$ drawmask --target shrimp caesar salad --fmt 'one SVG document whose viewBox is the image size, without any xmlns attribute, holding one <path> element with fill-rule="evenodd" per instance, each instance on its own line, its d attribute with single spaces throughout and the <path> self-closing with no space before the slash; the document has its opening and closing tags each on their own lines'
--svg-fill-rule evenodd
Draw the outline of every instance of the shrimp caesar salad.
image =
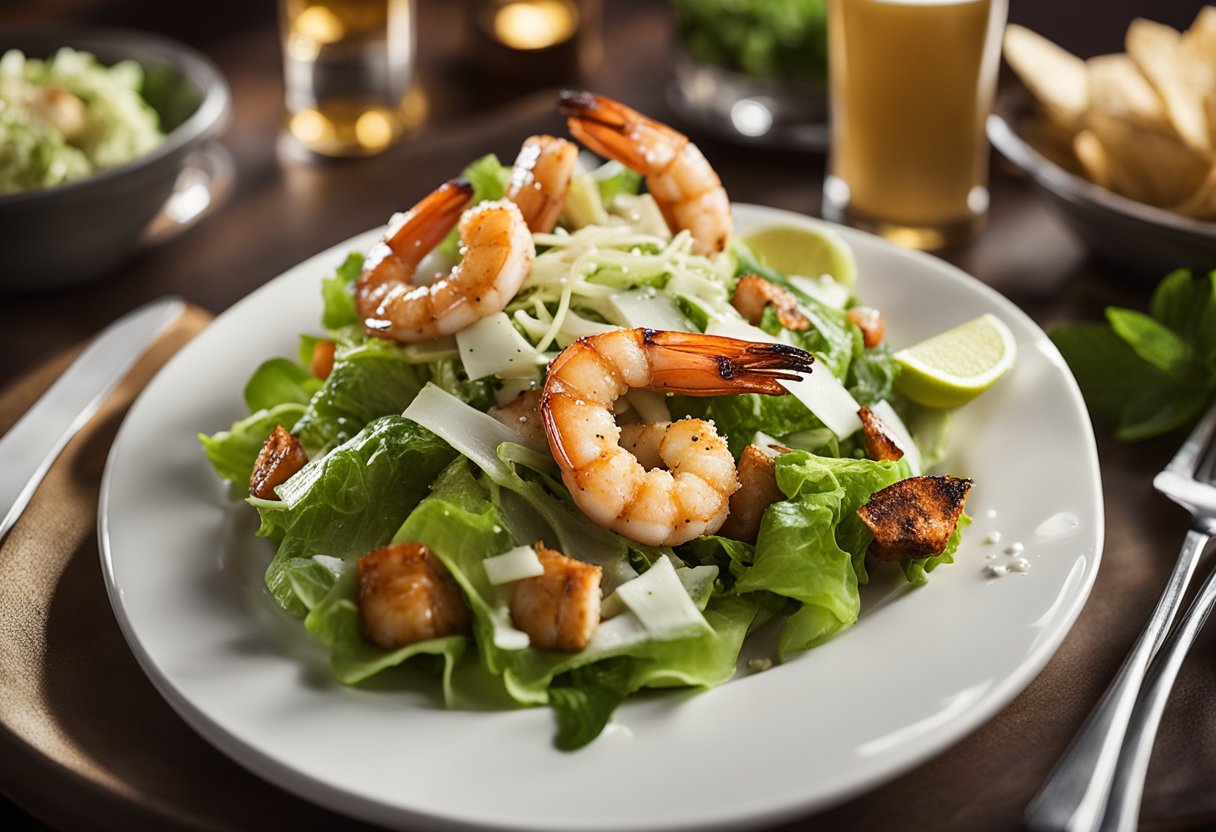
<svg viewBox="0 0 1216 832">
<path fill-rule="evenodd" d="M 963 509 L 972 482 L 962 475 L 927 473 L 943 457 L 949 412 L 991 385 L 1010 362 L 977 381 L 933 370 L 955 331 L 896 352 L 886 343 L 884 313 L 857 297 L 852 253 L 833 231 L 774 226 L 737 239 L 727 192 L 701 151 L 680 133 L 604 96 L 566 90 L 558 102 L 574 140 L 546 135 L 528 137 L 511 167 L 485 156 L 391 221 L 371 250 L 353 253 L 319 286 L 325 303 L 318 334 L 302 335 L 298 357 L 269 357 L 243 390 L 250 415 L 200 441 L 217 474 L 243 492 L 261 519 L 257 533 L 278 545 L 264 577 L 269 596 L 328 649 L 334 678 L 352 686 L 403 663 L 435 678 L 450 708 L 491 701 L 504 707 L 551 706 L 557 747 L 574 750 L 596 739 L 626 697 L 646 688 L 708 688 L 789 659 L 838 635 L 858 621 L 861 587 L 880 569 L 916 585 L 953 557 L 968 519 Z M 762 629 L 770 657 L 740 661 L 744 641 Z M 1004 328 L 994 317 L 962 325 Z"/>
</svg>

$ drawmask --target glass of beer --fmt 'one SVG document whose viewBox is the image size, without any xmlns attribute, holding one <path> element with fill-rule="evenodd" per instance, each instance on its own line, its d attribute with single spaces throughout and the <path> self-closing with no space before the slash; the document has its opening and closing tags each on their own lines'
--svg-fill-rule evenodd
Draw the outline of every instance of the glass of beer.
<svg viewBox="0 0 1216 832">
<path fill-rule="evenodd" d="M 995 92 L 1002 30 L 1007 16 L 1008 0 L 828 0 L 831 147 L 823 204 L 824 217 L 876 232 L 900 244 L 919 249 L 940 249 L 968 241 L 980 230 L 988 209 L 988 149 L 984 126 Z"/>
<path fill-rule="evenodd" d="M 414 83 L 415 25 L 414 0 L 279 0 L 285 84 L 285 125 L 289 133 L 311 151 L 328 156 L 358 156 L 379 153 L 423 119 L 425 106 L 420 88 Z"/>
</svg>

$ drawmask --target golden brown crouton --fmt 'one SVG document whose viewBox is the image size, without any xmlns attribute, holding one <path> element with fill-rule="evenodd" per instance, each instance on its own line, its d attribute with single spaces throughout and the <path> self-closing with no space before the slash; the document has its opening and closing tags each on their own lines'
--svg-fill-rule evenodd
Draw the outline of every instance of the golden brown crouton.
<svg viewBox="0 0 1216 832">
<path fill-rule="evenodd" d="M 858 514 L 875 536 L 868 551 L 881 561 L 894 561 L 933 556 L 942 553 L 955 530 L 971 485 L 971 480 L 946 476 L 921 476 L 903 480 L 873 494 L 869 503 L 858 510 Z"/>
<path fill-rule="evenodd" d="M 807 329 L 811 322 L 798 310 L 796 298 L 786 289 L 770 281 L 755 275 L 746 275 L 738 281 L 731 303 L 741 315 L 753 325 L 759 325 L 766 306 L 772 306 L 776 309 L 781 325 L 787 329 L 799 331 Z"/>
<path fill-rule="evenodd" d="M 308 461 L 307 454 L 298 440 L 281 426 L 277 426 L 257 456 L 250 480 L 250 494 L 258 498 L 272 500 L 277 499 L 274 488 L 287 480 L 304 466 Z"/>
<path fill-rule="evenodd" d="M 891 436 L 887 427 L 868 407 L 863 407 L 857 412 L 863 424 L 863 437 L 869 459 L 880 461 L 888 461 L 899 460 L 904 456 L 904 452 L 895 442 Z"/>
<path fill-rule="evenodd" d="M 567 557 L 538 543 L 535 550 L 544 569 L 544 574 L 517 582 L 514 588 L 510 609 L 512 620 L 517 628 L 528 634 L 532 647 L 576 653 L 586 647 L 600 623 L 602 569 L 597 566 Z"/>
<path fill-rule="evenodd" d="M 450 635 L 470 633 L 471 617 L 458 585 L 441 561 L 423 543 L 403 542 L 377 548 L 361 558 L 357 563 L 360 628 L 366 639 L 383 649 L 396 649 L 410 644 Z"/>
<path fill-rule="evenodd" d="M 737 468 L 740 487 L 730 498 L 728 517 L 718 533 L 723 536 L 752 543 L 756 541 L 764 511 L 773 503 L 786 498 L 778 486 L 774 475 L 775 467 L 773 458 L 754 444 L 746 447 L 740 457 Z"/>
<path fill-rule="evenodd" d="M 862 333 L 865 348 L 870 349 L 881 343 L 885 336 L 885 322 L 880 312 L 870 307 L 862 306 L 856 306 L 846 311 L 846 319 L 858 326 Z"/>
</svg>

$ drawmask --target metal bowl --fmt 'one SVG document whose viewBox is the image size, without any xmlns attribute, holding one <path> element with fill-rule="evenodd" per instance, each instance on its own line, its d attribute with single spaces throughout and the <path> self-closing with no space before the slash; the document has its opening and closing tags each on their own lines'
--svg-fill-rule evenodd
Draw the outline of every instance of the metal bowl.
<svg viewBox="0 0 1216 832">
<path fill-rule="evenodd" d="M 1189 218 L 1127 198 L 1101 187 L 1053 162 L 1026 140 L 1024 126 L 1033 113 L 1033 101 L 1024 89 L 1014 87 L 1001 95 L 987 123 L 987 133 L 992 144 L 1013 164 L 1032 180 L 1064 223 L 1084 242 L 1094 255 L 1125 271 L 1154 280 L 1181 266 L 1207 271 L 1216 267 L 1216 223 Z"/>
<path fill-rule="evenodd" d="M 64 45 L 93 54 L 107 66 L 125 58 L 137 61 L 145 69 L 144 97 L 159 114 L 166 139 L 152 151 L 128 163 L 63 185 L 0 196 L 0 292 L 31 292 L 53 290 L 96 279 L 111 273 L 134 249 L 143 232 L 167 200 L 189 154 L 224 129 L 231 114 L 231 95 L 226 81 L 214 64 L 192 48 L 160 36 L 128 30 L 44 28 L 0 32 L 0 43 L 5 49 L 15 48 L 32 57 L 49 57 Z"/>
</svg>

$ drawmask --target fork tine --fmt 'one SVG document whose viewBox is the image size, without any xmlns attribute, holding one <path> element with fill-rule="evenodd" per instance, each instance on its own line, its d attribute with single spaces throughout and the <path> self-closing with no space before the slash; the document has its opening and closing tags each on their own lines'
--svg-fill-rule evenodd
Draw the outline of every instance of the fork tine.
<svg viewBox="0 0 1216 832">
<path fill-rule="evenodd" d="M 1204 457 L 1211 452 L 1216 431 L 1216 404 L 1214 404 L 1196 426 L 1170 462 L 1165 466 L 1164 470 L 1188 479 L 1197 478 L 1200 464 L 1204 461 Z M 1210 473 L 1205 479 L 1211 479 Z"/>
</svg>

